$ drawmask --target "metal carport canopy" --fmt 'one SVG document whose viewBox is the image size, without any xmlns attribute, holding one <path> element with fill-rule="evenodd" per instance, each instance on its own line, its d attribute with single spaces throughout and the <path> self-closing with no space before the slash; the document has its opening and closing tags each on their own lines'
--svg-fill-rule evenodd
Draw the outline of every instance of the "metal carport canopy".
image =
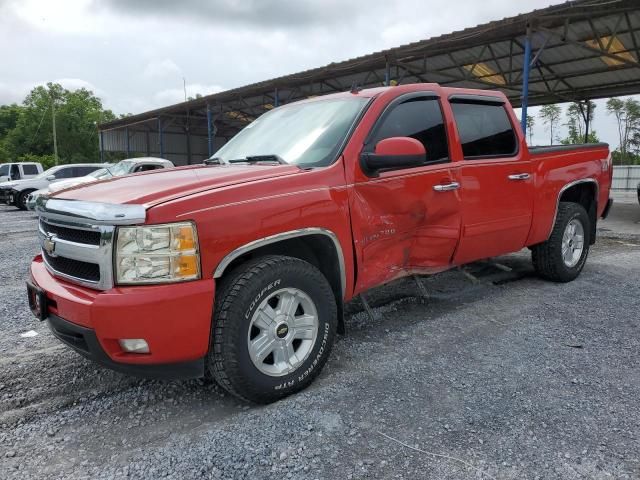
<svg viewBox="0 0 640 480">
<path fill-rule="evenodd" d="M 176 163 L 192 163 L 206 157 L 253 119 L 278 105 L 309 97 L 347 90 L 354 85 L 365 88 L 374 86 L 421 82 L 433 82 L 449 86 L 503 90 L 515 107 L 599 98 L 640 93 L 640 36 L 640 0 L 576 0 L 394 48 L 222 92 L 99 125 L 101 148 L 108 151 L 139 152 L 173 158 Z"/>
</svg>

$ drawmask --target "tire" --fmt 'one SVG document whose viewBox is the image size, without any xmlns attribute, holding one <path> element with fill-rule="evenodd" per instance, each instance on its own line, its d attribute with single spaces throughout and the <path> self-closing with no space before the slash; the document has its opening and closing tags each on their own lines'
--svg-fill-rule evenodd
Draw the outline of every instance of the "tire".
<svg viewBox="0 0 640 480">
<path fill-rule="evenodd" d="M 27 199 L 28 195 L 34 191 L 32 190 L 27 190 L 29 191 L 24 191 L 20 193 L 14 201 L 15 201 L 15 206 L 21 210 L 27 210 Z"/>
<path fill-rule="evenodd" d="M 337 326 L 337 309 L 336 300 L 328 281 L 316 267 L 300 259 L 283 256 L 266 256 L 254 260 L 236 269 L 220 283 L 215 303 L 210 348 L 206 363 L 208 372 L 227 391 L 244 400 L 257 403 L 270 403 L 307 387 L 321 371 L 329 356 Z M 284 346 L 287 342 L 295 351 L 295 357 L 288 356 L 291 350 Z M 256 346 L 258 339 L 264 339 L 262 350 Z M 291 310 L 293 316 L 285 316 L 283 311 Z M 311 325 L 314 313 L 317 320 L 315 325 Z M 298 339 L 297 335 L 305 335 L 305 339 Z M 308 338 L 315 332 L 313 340 Z M 264 356 L 272 348 L 271 353 Z"/>
<path fill-rule="evenodd" d="M 544 278 L 556 282 L 568 282 L 573 280 L 579 275 L 583 268 L 589 252 L 591 230 L 589 217 L 585 209 L 579 204 L 568 202 L 560 202 L 554 226 L 551 235 L 547 241 L 532 247 L 532 262 L 537 273 Z M 567 231 L 570 224 L 579 232 L 582 228 L 582 247 L 581 251 L 574 250 L 572 255 L 568 251 L 577 245 L 575 236 L 572 243 L 564 243 L 566 232 L 570 238 L 572 233 Z M 570 262 L 563 254 L 563 246 L 568 247 L 564 251 L 568 253 Z"/>
</svg>

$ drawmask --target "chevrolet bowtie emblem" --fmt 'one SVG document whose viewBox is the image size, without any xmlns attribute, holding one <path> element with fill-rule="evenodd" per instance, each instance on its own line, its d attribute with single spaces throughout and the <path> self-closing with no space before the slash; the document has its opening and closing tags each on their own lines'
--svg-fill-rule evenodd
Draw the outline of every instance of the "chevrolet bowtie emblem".
<svg viewBox="0 0 640 480">
<path fill-rule="evenodd" d="M 43 250 L 50 256 L 55 256 L 55 250 L 56 242 L 55 244 L 56 235 L 54 234 L 47 234 L 43 241 Z"/>
</svg>

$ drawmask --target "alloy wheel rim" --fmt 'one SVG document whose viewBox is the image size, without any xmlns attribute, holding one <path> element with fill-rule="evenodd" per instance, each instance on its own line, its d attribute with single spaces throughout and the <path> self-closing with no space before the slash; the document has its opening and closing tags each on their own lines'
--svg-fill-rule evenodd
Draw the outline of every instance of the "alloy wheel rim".
<svg viewBox="0 0 640 480">
<path fill-rule="evenodd" d="M 566 225 L 562 240 L 562 257 L 564 262 L 567 267 L 572 268 L 576 266 L 580 260 L 584 247 L 584 228 L 581 222 L 577 219 L 573 219 Z"/>
<path fill-rule="evenodd" d="M 296 288 L 285 288 L 273 292 L 262 301 L 255 311 L 251 319 L 247 338 L 249 355 L 253 363 L 260 372 L 270 376 L 278 377 L 286 375 L 296 370 L 308 357 L 313 349 L 317 338 L 319 323 L 316 306 L 309 296 L 301 290 Z"/>
</svg>

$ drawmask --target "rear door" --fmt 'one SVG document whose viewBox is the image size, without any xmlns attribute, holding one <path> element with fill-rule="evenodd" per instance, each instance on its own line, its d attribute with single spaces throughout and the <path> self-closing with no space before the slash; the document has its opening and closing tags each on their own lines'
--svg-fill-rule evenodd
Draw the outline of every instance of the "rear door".
<svg viewBox="0 0 640 480">
<path fill-rule="evenodd" d="M 449 97 L 460 141 L 463 159 L 460 163 L 462 207 L 462 235 L 453 263 L 461 264 L 518 250 L 524 247 L 532 223 L 533 195 L 533 173 L 524 142 L 518 139 L 514 127 L 515 119 L 501 99 L 496 97 L 459 95 Z"/>
<path fill-rule="evenodd" d="M 352 221 L 358 266 L 357 291 L 361 291 L 407 274 L 412 271 L 432 271 L 441 270 L 450 263 L 458 240 L 460 229 L 460 201 L 456 188 L 443 189 L 434 187 L 441 185 L 455 185 L 455 175 L 451 167 L 446 130 L 439 99 L 428 92 L 401 95 L 387 107 L 371 130 L 363 148 L 363 152 L 373 152 L 378 141 L 392 137 L 411 137 L 423 143 L 427 152 L 427 163 L 423 166 L 407 169 L 381 171 L 377 177 L 368 177 L 364 174 L 356 179 L 350 198 Z"/>
</svg>

